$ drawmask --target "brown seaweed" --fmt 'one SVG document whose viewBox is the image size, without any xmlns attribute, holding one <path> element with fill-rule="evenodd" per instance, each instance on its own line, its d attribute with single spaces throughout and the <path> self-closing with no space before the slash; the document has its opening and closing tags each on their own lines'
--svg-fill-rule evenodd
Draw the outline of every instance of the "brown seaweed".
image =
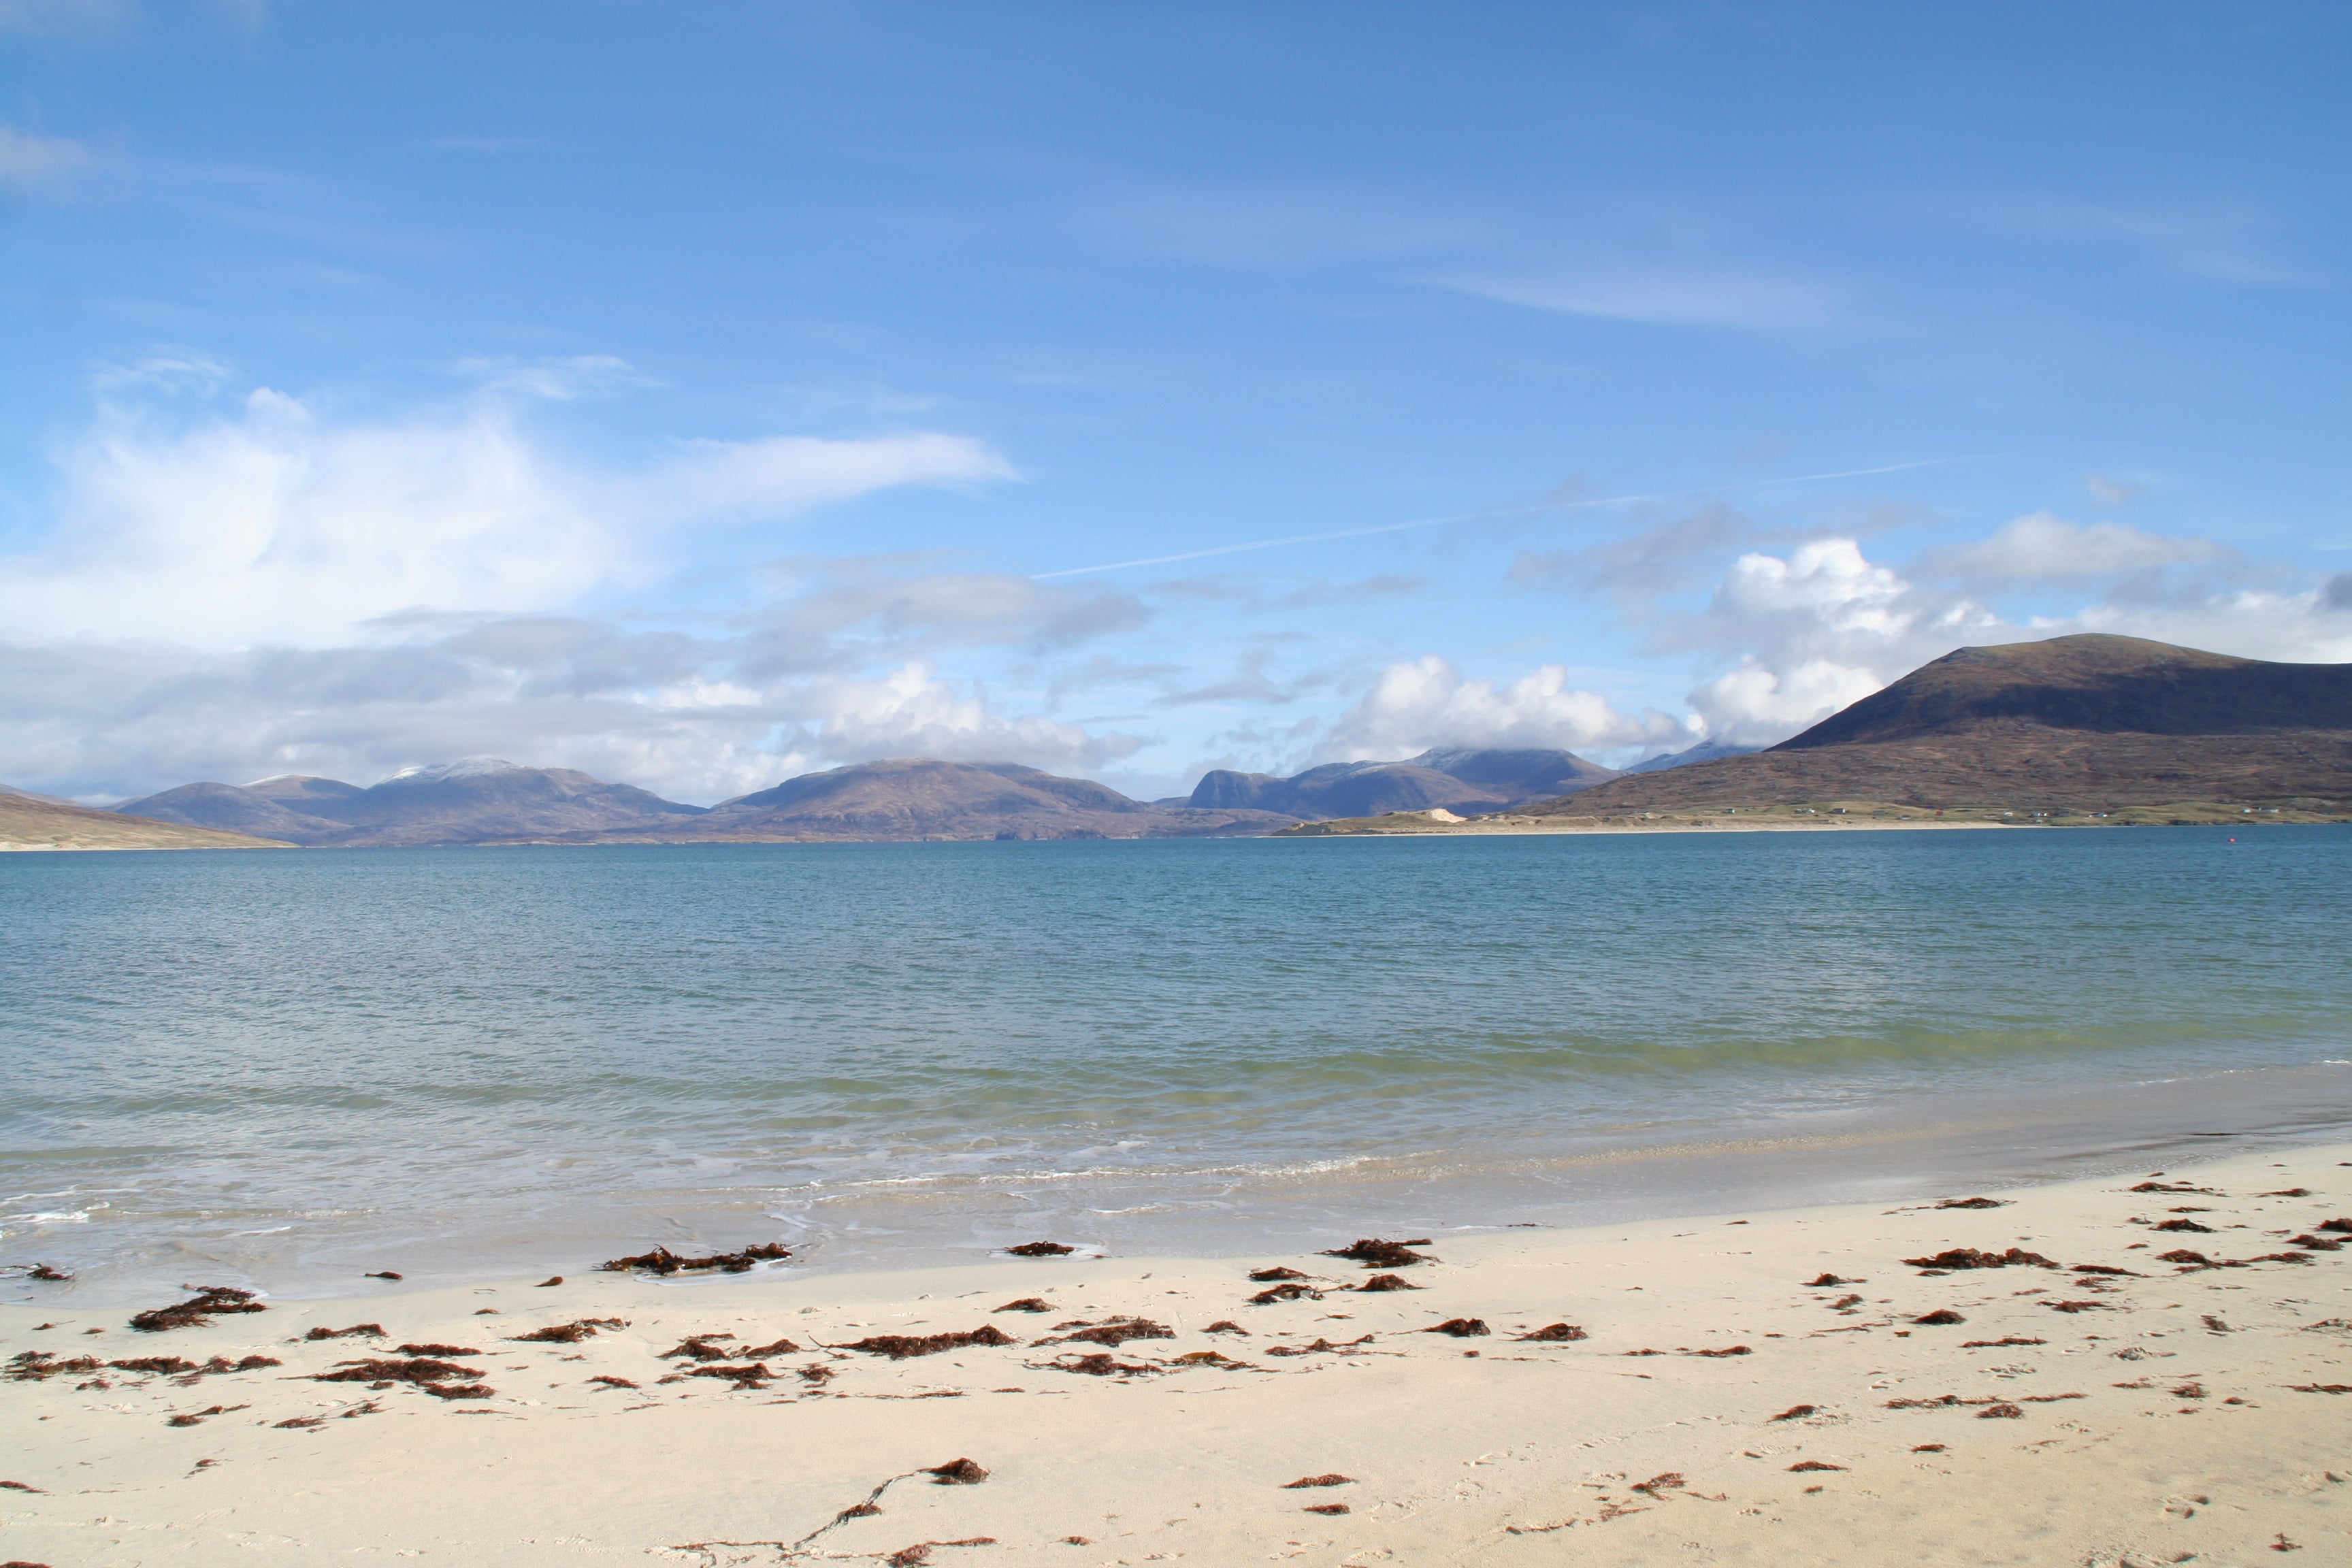
<svg viewBox="0 0 2352 1568">
<path fill-rule="evenodd" d="M 987 1479 L 991 1473 L 970 1458 L 960 1458 L 940 1465 L 924 1468 L 923 1473 L 932 1476 L 936 1485 L 976 1485 Z"/>
<path fill-rule="evenodd" d="M 1058 1370 L 1097 1376 L 1107 1376 L 1160 1373 L 1162 1369 L 1150 1363 L 1121 1363 L 1107 1352 L 1080 1355 L 1066 1355 L 1048 1364 Z"/>
<path fill-rule="evenodd" d="M 624 1272 L 636 1270 L 665 1277 L 681 1272 L 714 1270 L 733 1273 L 747 1272 L 761 1261 L 782 1260 L 792 1256 L 790 1250 L 778 1243 L 754 1245 L 732 1253 L 721 1253 L 701 1258 L 685 1258 L 659 1246 L 647 1253 L 612 1259 L 598 1266 L 600 1271 Z"/>
<path fill-rule="evenodd" d="M 1311 1343 L 1301 1347 L 1276 1345 L 1267 1347 L 1263 1353 L 1276 1357 L 1294 1357 L 1315 1353 L 1339 1353 L 1372 1341 L 1373 1335 L 1367 1333 L 1353 1341 L 1335 1344 L 1324 1338 L 1319 1337 Z"/>
<path fill-rule="evenodd" d="M 1711 1358 L 1720 1358 L 1742 1356 L 1753 1353 L 1751 1348 L 1744 1345 L 1736 1345 L 1725 1348 L 1693 1350 L 1678 1346 L 1681 1353 Z"/>
<path fill-rule="evenodd" d="M 2073 1272 L 2079 1274 L 2116 1277 L 2145 1278 L 2135 1271 L 2116 1267 L 2090 1264 L 2070 1266 Z"/>
<path fill-rule="evenodd" d="M 1074 1247 L 1048 1240 L 1040 1240 L 1006 1247 L 1005 1252 L 1011 1256 L 1024 1258 L 1037 1258 L 1068 1256 L 1076 1250 Z"/>
<path fill-rule="evenodd" d="M 1771 1423 L 1801 1418 L 1817 1413 L 1819 1407 L 1810 1404 L 1799 1404 L 1769 1419 Z"/>
<path fill-rule="evenodd" d="M 1321 1515 L 1344 1515 L 1352 1512 L 1349 1505 L 1343 1503 L 1327 1503 L 1321 1504 L 1307 1505 L 1302 1511 Z"/>
<path fill-rule="evenodd" d="M 1951 1310 L 1945 1309 L 1932 1311 L 1911 1320 L 1914 1324 L 1927 1326 L 1943 1326 L 1959 1324 L 1966 1321 L 1962 1315 Z"/>
<path fill-rule="evenodd" d="M 1284 1483 L 1280 1489 L 1293 1489 L 1328 1488 L 1354 1484 L 1354 1479 L 1336 1471 L 1324 1474 L 1304 1477 L 1288 1483 Z"/>
<path fill-rule="evenodd" d="M 624 1321 L 616 1319 L 582 1319 L 570 1323 L 552 1325 L 522 1334 L 509 1337 L 511 1342 L 577 1343 L 604 1329 L 620 1329 L 628 1326 Z"/>
<path fill-rule="evenodd" d="M 404 1381 L 419 1384 L 438 1384 L 456 1378 L 478 1378 L 484 1374 L 481 1369 L 466 1367 L 433 1357 L 408 1360 L 370 1359 L 337 1363 L 342 1370 L 311 1375 L 313 1381 L 376 1383 Z"/>
<path fill-rule="evenodd" d="M 1231 1320 L 1223 1320 L 1207 1326 L 1202 1331 L 1208 1333 L 1231 1333 L 1247 1336 L 1252 1332 Z"/>
<path fill-rule="evenodd" d="M 1823 1289 L 1845 1286 L 1865 1282 L 1858 1279 L 1846 1279 L 1829 1272 L 1823 1272 L 1811 1281 L 1806 1282 L 1806 1288 Z"/>
<path fill-rule="evenodd" d="M 1585 1340 L 1589 1337 L 1585 1330 L 1579 1326 L 1562 1322 L 1557 1322 L 1515 1337 L 1518 1342 L 1561 1342 Z"/>
<path fill-rule="evenodd" d="M 1324 1293 L 1308 1286 L 1293 1281 L 1275 1285 L 1249 1298 L 1250 1304 L 1258 1305 L 1273 1304 L 1303 1299 L 1321 1300 Z"/>
<path fill-rule="evenodd" d="M 1251 1271 L 1247 1277 L 1252 1282 L 1267 1283 L 1285 1280 L 1303 1280 L 1311 1278 L 1307 1273 L 1289 1268 L 1276 1266 Z"/>
<path fill-rule="evenodd" d="M 2320 1231 L 2345 1234 L 2352 1234 L 2352 1217 L 2336 1217 L 2319 1223 L 2314 1227 Z"/>
<path fill-rule="evenodd" d="M 1004 1347 L 1017 1342 L 992 1325 L 984 1325 L 977 1330 L 961 1333 L 942 1333 L 925 1336 L 876 1335 L 838 1348 L 886 1356 L 894 1361 L 933 1354 L 974 1345 Z"/>
<path fill-rule="evenodd" d="M 1142 1318 L 1120 1317 L 1097 1324 L 1082 1326 L 1073 1332 L 1033 1342 L 1039 1345 L 1076 1342 L 1094 1342 L 1113 1350 L 1129 1341 L 1139 1339 L 1174 1339 L 1176 1332 L 1165 1326 Z"/>
<path fill-rule="evenodd" d="M 307 1342 L 320 1342 L 352 1336 L 384 1337 L 385 1331 L 381 1324 L 371 1322 L 356 1324 L 341 1329 L 328 1328 L 322 1325 L 311 1327 L 303 1337 Z"/>
<path fill-rule="evenodd" d="M 402 1273 L 395 1271 L 384 1270 L 367 1273 L 362 1277 L 395 1281 L 403 1280 L 404 1277 Z"/>
<path fill-rule="evenodd" d="M 1979 1196 L 1961 1199 L 1949 1199 L 1939 1201 L 1934 1207 L 1939 1209 L 1983 1210 L 2005 1206 L 2004 1202 Z"/>
<path fill-rule="evenodd" d="M 1425 1328 L 1417 1331 L 1442 1333 L 1456 1338 L 1484 1336 L 1492 1332 L 1483 1320 L 1475 1318 L 1455 1318 Z"/>
<path fill-rule="evenodd" d="M 439 1343 L 404 1343 L 396 1348 L 401 1354 L 423 1357 L 478 1356 L 487 1352 L 478 1348 Z"/>
<path fill-rule="evenodd" d="M 187 1300 L 138 1313 L 130 1320 L 130 1327 L 138 1331 L 155 1332 L 182 1328 L 205 1326 L 215 1314 L 260 1312 L 268 1309 L 254 1299 L 255 1292 L 226 1287 L 181 1287 L 194 1293 Z"/>
<path fill-rule="evenodd" d="M 2301 1234 L 2291 1238 L 2290 1245 L 2322 1251 L 2332 1251 L 2340 1250 L 2346 1243 L 2336 1239 L 2309 1234 Z"/>
<path fill-rule="evenodd" d="M 2016 1346 L 2035 1346 L 2046 1344 L 2047 1341 L 2042 1338 L 2010 1335 L 1999 1340 L 1965 1342 L 1961 1348 L 2000 1348 Z"/>
<path fill-rule="evenodd" d="M 1368 1268 L 1391 1268 L 1406 1267 L 1431 1260 L 1422 1254 L 1410 1250 L 1415 1245 L 1428 1245 L 1427 1241 L 1402 1242 L 1376 1238 L 1360 1238 L 1345 1247 L 1327 1250 L 1323 1255 L 1357 1260 Z"/>
<path fill-rule="evenodd" d="M 2173 1218 L 2156 1224 L 2152 1228 L 2158 1232 L 2214 1234 L 2213 1228 L 2189 1218 Z"/>
<path fill-rule="evenodd" d="M 1803 1460 L 1790 1466 L 1789 1469 L 1793 1472 L 1822 1472 L 1845 1470 L 1847 1467 L 1820 1460 Z"/>
<path fill-rule="evenodd" d="M 1383 1273 L 1372 1276 L 1351 1289 L 1363 1292 L 1382 1292 L 1401 1290 L 1417 1290 L 1424 1288 L 1410 1282 L 1392 1273 Z"/>
<path fill-rule="evenodd" d="M 1040 1298 L 1032 1297 L 1016 1300 L 992 1310 L 996 1312 L 1018 1311 L 1034 1313 L 1045 1313 L 1054 1310 L 1050 1303 Z"/>
<path fill-rule="evenodd" d="M 722 1361 L 734 1352 L 718 1345 L 713 1342 L 736 1338 L 732 1333 L 719 1332 L 688 1336 L 670 1351 L 660 1352 L 658 1359 L 690 1358 L 699 1362 Z"/>
<path fill-rule="evenodd" d="M 557 1275 L 541 1282 L 536 1288 L 541 1289 L 558 1287 L 565 1283 L 562 1276 Z"/>
<path fill-rule="evenodd" d="M 2000 1253 L 1993 1253 L 1968 1247 L 1955 1248 L 1929 1257 L 1903 1259 L 1906 1266 L 1922 1268 L 1954 1270 L 1990 1268 L 2012 1266 L 2030 1266 L 2054 1268 L 2062 1267 L 2053 1260 L 2025 1249 L 2012 1247 Z"/>
<path fill-rule="evenodd" d="M 611 1387 L 635 1390 L 640 1387 L 638 1384 L 624 1377 L 606 1374 L 598 1374 L 586 1379 L 589 1383 Z"/>
</svg>

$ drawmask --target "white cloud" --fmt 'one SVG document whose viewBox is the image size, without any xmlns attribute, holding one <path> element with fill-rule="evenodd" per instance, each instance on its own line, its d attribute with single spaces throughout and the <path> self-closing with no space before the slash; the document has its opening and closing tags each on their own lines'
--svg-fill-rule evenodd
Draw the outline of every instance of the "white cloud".
<svg viewBox="0 0 2352 1568">
<path fill-rule="evenodd" d="M 2114 574 L 2212 559 L 2224 552 L 2211 541 L 2156 536 L 2116 522 L 2074 524 L 2042 510 L 2016 518 L 1988 538 L 1963 548 L 1932 552 L 1927 563 L 1944 575 L 1972 578 L 2058 578 Z"/>
<path fill-rule="evenodd" d="M 817 506 L 900 485 L 967 485 L 1012 477 L 1011 466 L 983 444 L 962 436 L 920 433 L 842 440 L 801 437 L 685 444 L 649 466 L 616 474 L 585 470 L 531 439 L 505 395 L 481 395 L 454 409 L 375 421 L 337 419 L 283 392 L 257 388 L 233 412 L 175 423 L 150 393 L 204 389 L 226 373 L 202 357 L 182 353 L 108 373 L 96 425 L 59 456 L 62 488 L 57 522 L 41 548 L 0 562 L 0 629 L 18 636 L 157 638 L 212 648 L 273 644 L 334 645 L 361 623 L 407 608 L 514 613 L 563 609 L 601 586 L 643 584 L 670 569 L 669 534 L 689 523 L 782 520 Z M 575 373 L 612 375 L 612 363 L 574 364 Z"/>
<path fill-rule="evenodd" d="M 808 694 L 827 710 L 821 728 L 821 748 L 831 756 L 852 758 L 917 755 L 956 761 L 1018 761 L 1049 769 L 1090 768 L 1131 753 L 1143 743 L 1139 736 L 1096 736 L 1082 727 L 1035 715 L 1011 716 L 996 710 L 978 687 L 960 688 L 938 676 L 929 663 L 916 660 L 877 679 L 824 682 Z"/>
<path fill-rule="evenodd" d="M 94 160 L 90 151 L 82 143 L 68 139 L 45 136 L 0 125 L 0 190 L 23 194 L 65 182 L 89 167 Z"/>
<path fill-rule="evenodd" d="M 1512 684 L 1466 679 L 1447 660 L 1433 655 L 1386 667 L 1362 698 L 1337 720 L 1321 749 L 1328 757 L 1342 760 L 1403 758 L 1435 746 L 1558 748 L 1579 751 L 1687 740 L 1688 733 L 1679 722 L 1652 711 L 1635 717 L 1620 713 L 1601 694 L 1571 688 L 1565 666 L 1545 665 Z"/>
</svg>

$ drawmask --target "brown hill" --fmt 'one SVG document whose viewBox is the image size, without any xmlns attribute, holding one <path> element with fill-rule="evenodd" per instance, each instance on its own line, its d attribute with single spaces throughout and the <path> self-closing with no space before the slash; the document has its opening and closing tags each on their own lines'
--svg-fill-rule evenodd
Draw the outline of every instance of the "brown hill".
<svg viewBox="0 0 2352 1568">
<path fill-rule="evenodd" d="M 1416 757 L 1395 763 L 1362 762 L 1325 764 L 1288 777 L 1214 769 L 1203 775 L 1184 805 L 1203 808 L 1255 810 L 1316 819 L 1443 808 L 1459 813 L 1489 812 L 1524 801 L 1548 799 L 1613 779 L 1618 773 L 1565 751 L 1524 749 L 1431 749 Z"/>
<path fill-rule="evenodd" d="M 37 850 L 291 847 L 286 844 L 237 833 L 214 830 L 89 808 L 0 786 L 0 850 Z"/>
<path fill-rule="evenodd" d="M 1958 649 L 1768 751 L 1626 778 L 1525 811 L 1525 816 L 1606 816 L 1856 800 L 1931 809 L 2099 812 L 2137 805 L 2214 801 L 2325 812 L 2352 811 L 2352 665 L 2294 665 L 2234 658 L 2135 638 L 2086 633 L 2042 642 Z"/>
<path fill-rule="evenodd" d="M 1268 833 L 1295 819 L 1262 811 L 1159 805 L 1135 801 L 1104 785 L 1011 763 L 967 764 L 919 758 L 885 760 L 799 776 L 765 791 L 724 802 L 693 820 L 650 828 L 561 836 L 559 842 L 642 842 L 1045 839 L 1211 837 Z"/>
</svg>

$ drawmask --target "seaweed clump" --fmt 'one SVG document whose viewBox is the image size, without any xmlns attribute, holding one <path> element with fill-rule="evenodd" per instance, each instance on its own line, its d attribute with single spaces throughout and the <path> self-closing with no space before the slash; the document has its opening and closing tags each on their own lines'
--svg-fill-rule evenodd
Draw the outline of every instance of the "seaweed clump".
<svg viewBox="0 0 2352 1568">
<path fill-rule="evenodd" d="M 1058 1327 L 1074 1328 L 1076 1331 L 1036 1341 L 1039 1345 L 1079 1342 L 1094 1342 L 1108 1349 L 1116 1349 L 1129 1341 L 1141 1339 L 1172 1339 L 1177 1337 L 1171 1329 L 1149 1320 L 1137 1317 L 1116 1317 L 1099 1324 L 1065 1324 Z"/>
<path fill-rule="evenodd" d="M 2054 1268 L 2062 1267 L 2053 1260 L 2020 1247 L 2012 1247 L 2002 1252 L 1994 1253 L 1969 1247 L 1954 1248 L 1933 1256 L 1904 1259 L 1906 1266 L 1926 1269 L 1954 1270 L 1979 1269 L 2015 1266 L 2030 1266 Z"/>
<path fill-rule="evenodd" d="M 1391 1268 L 1406 1267 L 1431 1260 L 1423 1255 L 1411 1250 L 1413 1247 L 1429 1245 L 1426 1237 L 1402 1242 L 1377 1238 L 1360 1238 L 1346 1247 L 1328 1250 L 1322 1255 L 1352 1259 L 1369 1268 Z"/>
<path fill-rule="evenodd" d="M 881 1355 L 896 1361 L 977 1345 L 1000 1347 L 1012 1345 L 1016 1342 L 992 1324 L 962 1333 L 943 1333 L 925 1336 L 874 1335 L 839 1348 Z"/>
<path fill-rule="evenodd" d="M 582 1319 L 570 1323 L 552 1325 L 509 1338 L 516 1342 L 577 1343 L 604 1329 L 619 1329 L 628 1326 L 624 1321 L 616 1319 Z"/>
<path fill-rule="evenodd" d="M 267 1307 L 253 1300 L 255 1292 L 226 1287 L 182 1287 L 194 1293 L 186 1300 L 136 1314 L 129 1321 L 134 1331 L 149 1332 L 207 1325 L 215 1314 L 262 1312 Z"/>
<path fill-rule="evenodd" d="M 1579 1326 L 1562 1322 L 1557 1322 L 1516 1337 L 1520 1342 L 1561 1342 L 1585 1340 L 1589 1337 L 1585 1330 Z"/>
<path fill-rule="evenodd" d="M 791 1257 L 790 1251 L 780 1244 L 771 1243 L 750 1246 L 736 1252 L 716 1254 L 702 1258 L 688 1258 L 674 1253 L 660 1246 L 646 1253 L 613 1259 L 597 1266 L 601 1271 L 624 1272 L 637 1270 L 665 1277 L 682 1272 L 713 1270 L 732 1273 L 748 1272 L 757 1262 L 781 1260 Z"/>
<path fill-rule="evenodd" d="M 1454 1318 L 1426 1328 L 1419 1331 L 1441 1333 L 1457 1338 L 1485 1336 L 1491 1332 L 1485 1321 L 1475 1318 Z"/>
<path fill-rule="evenodd" d="M 1076 1250 L 1074 1247 L 1048 1240 L 1041 1240 L 1005 1247 L 1007 1255 L 1023 1258 L 1035 1258 L 1068 1256 Z"/>
</svg>

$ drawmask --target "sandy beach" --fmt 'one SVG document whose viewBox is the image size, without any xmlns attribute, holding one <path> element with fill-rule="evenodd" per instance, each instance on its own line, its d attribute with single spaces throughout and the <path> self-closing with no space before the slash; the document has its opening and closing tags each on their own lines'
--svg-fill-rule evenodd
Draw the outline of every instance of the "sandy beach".
<svg viewBox="0 0 2352 1568">
<path fill-rule="evenodd" d="M 1423 1258 L 1004 1257 L 923 1271 L 657 1279 L 610 1272 L 290 1302 L 149 1332 L 71 1300 L 0 1310 L 8 1372 L 0 1554 L 21 1563 L 114 1565 L 413 1557 L 467 1563 L 1045 1563 L 2091 1564 L 2352 1562 L 2352 1145 L 2311 1148 L 1990 1194 L 1990 1205 L 1850 1205 L 1556 1230 L 1397 1237 Z"/>
</svg>

